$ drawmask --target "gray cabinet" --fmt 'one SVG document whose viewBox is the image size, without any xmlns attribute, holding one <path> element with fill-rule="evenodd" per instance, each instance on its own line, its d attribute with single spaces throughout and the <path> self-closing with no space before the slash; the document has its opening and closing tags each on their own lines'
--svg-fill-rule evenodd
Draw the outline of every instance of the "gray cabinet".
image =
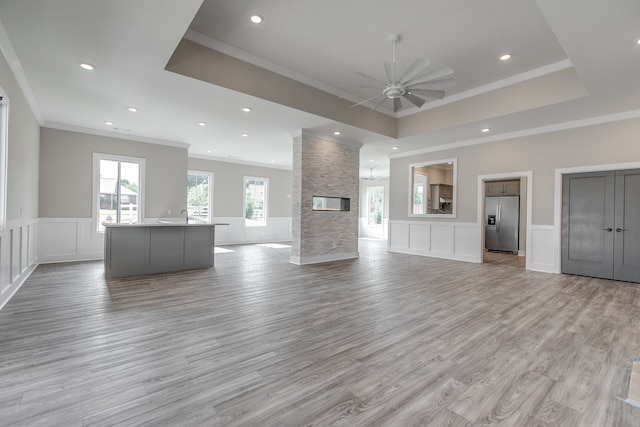
<svg viewBox="0 0 640 427">
<path fill-rule="evenodd" d="M 432 211 L 436 210 L 443 211 L 450 213 L 452 204 L 453 194 L 453 186 L 448 184 L 430 184 L 431 196 L 431 205 L 430 207 Z"/>
<path fill-rule="evenodd" d="M 502 181 L 492 181 L 486 182 L 485 195 L 488 196 L 515 196 L 520 195 L 520 180 L 506 180 Z"/>
<path fill-rule="evenodd" d="M 110 278 L 194 269 L 209 268 L 214 266 L 214 246 L 215 226 L 224 224 L 179 224 L 112 224 L 106 225 L 105 236 L 105 248 L 104 261 L 106 278 Z"/>
</svg>

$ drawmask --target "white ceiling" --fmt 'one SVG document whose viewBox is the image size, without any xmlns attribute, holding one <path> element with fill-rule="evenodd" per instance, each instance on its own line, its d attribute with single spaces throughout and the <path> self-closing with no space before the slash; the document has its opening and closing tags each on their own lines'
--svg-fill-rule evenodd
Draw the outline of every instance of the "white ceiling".
<svg viewBox="0 0 640 427">
<path fill-rule="evenodd" d="M 44 126 L 189 147 L 190 156 L 291 168 L 291 135 L 301 128 L 329 134 L 339 128 L 343 138 L 362 142 L 361 176 L 386 175 L 390 155 L 455 144 L 473 143 L 640 115 L 640 26 L 640 3 L 636 0 L 480 0 L 348 0 L 301 1 L 297 0 L 135 0 L 0 0 L 0 45 Z M 549 72 L 574 67 L 589 96 L 517 111 L 507 111 L 479 121 L 469 120 L 398 139 L 390 137 L 165 70 L 166 65 L 183 37 L 331 94 L 357 102 L 375 95 L 375 90 L 349 87 L 370 83 L 355 73 L 364 72 L 385 81 L 383 62 L 392 60 L 391 34 L 403 36 L 397 47 L 397 68 L 402 71 L 418 58 L 431 60 L 433 67 L 451 66 L 458 84 L 448 90 L 444 100 L 429 102 L 419 110 L 406 101 L 396 117 L 403 118 L 533 78 Z M 266 18 L 258 27 L 247 20 L 253 11 Z M 92 73 L 79 68 L 80 61 L 96 65 Z M 391 102 L 386 101 L 381 112 L 392 117 Z M 502 53 L 512 53 L 512 59 L 504 62 L 497 60 Z M 480 134 L 481 127 L 492 128 L 489 134 Z M 135 114 L 126 110 L 130 105 L 140 109 Z M 243 105 L 253 108 L 249 114 L 241 111 Z"/>
</svg>

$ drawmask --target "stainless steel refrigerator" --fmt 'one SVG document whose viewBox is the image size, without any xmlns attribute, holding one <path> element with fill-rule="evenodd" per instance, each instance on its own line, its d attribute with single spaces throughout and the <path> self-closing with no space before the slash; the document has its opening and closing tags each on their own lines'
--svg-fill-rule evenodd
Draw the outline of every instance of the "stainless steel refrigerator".
<svg viewBox="0 0 640 427">
<path fill-rule="evenodd" d="M 485 200 L 485 249 L 490 250 L 518 253 L 519 245 L 519 196 L 488 196 Z"/>
</svg>

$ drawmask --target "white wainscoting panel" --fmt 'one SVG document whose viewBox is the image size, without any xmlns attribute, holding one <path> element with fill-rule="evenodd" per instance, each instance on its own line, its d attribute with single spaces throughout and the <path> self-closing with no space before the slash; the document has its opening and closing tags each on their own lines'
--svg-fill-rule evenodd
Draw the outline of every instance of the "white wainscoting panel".
<svg viewBox="0 0 640 427">
<path fill-rule="evenodd" d="M 48 263 L 93 260 L 99 260 L 104 258 L 104 238 L 102 234 L 93 233 L 91 218 L 40 218 L 38 228 L 38 259 L 40 263 Z M 214 222 L 230 224 L 216 227 L 215 242 L 218 245 L 291 241 L 291 217 L 285 217 L 269 218 L 266 227 L 245 227 L 243 218 L 233 217 L 214 218 Z M 143 222 L 156 222 L 157 218 L 146 218 Z"/>
<path fill-rule="evenodd" d="M 530 261 L 527 267 L 530 270 L 553 273 L 558 273 L 559 271 L 553 263 L 556 258 L 556 254 L 554 241 L 555 227 L 550 225 L 532 225 L 530 241 L 531 245 L 531 254 Z"/>
<path fill-rule="evenodd" d="M 456 225 L 452 224 L 443 224 L 438 223 L 434 224 L 430 224 L 430 253 L 444 255 L 453 254 L 453 231 Z"/>
<path fill-rule="evenodd" d="M 482 228 L 476 224 L 463 224 L 454 227 L 453 230 L 454 234 L 453 238 L 454 246 L 454 251 L 458 258 L 464 260 L 471 262 L 482 262 L 482 251 L 479 230 Z"/>
<path fill-rule="evenodd" d="M 38 259 L 40 263 L 48 263 L 78 261 L 97 260 L 104 259 L 104 238 L 102 234 L 94 233 L 92 229 L 92 220 L 88 218 L 41 218 L 39 223 L 38 244 L 39 252 Z"/>
<path fill-rule="evenodd" d="M 272 217 L 268 218 L 266 227 L 245 227 L 244 222 L 244 218 L 238 217 L 215 217 L 214 223 L 225 223 L 230 224 L 225 226 L 217 226 L 215 232 L 215 245 L 240 244 L 261 243 L 291 241 L 292 237 L 292 217 Z"/>
<path fill-rule="evenodd" d="M 430 226 L 427 224 L 409 224 L 409 247 L 413 249 L 426 252 L 430 251 L 431 244 L 430 233 Z"/>
<path fill-rule="evenodd" d="M 389 226 L 389 242 L 388 251 L 393 252 L 444 258 L 478 263 L 482 262 L 483 251 L 481 247 L 482 231 L 481 225 L 474 223 L 438 222 L 422 221 L 392 221 Z M 554 226 L 542 226 L 531 226 L 531 258 L 527 262 L 527 269 L 531 270 L 551 273 L 556 272 L 554 264 Z"/>
<path fill-rule="evenodd" d="M 0 230 L 0 308 L 2 308 L 6 303 L 16 292 L 37 265 L 37 260 L 35 255 L 37 252 L 36 246 L 37 242 L 36 234 L 38 219 L 23 221 L 13 221 L 8 223 L 5 229 Z"/>
<path fill-rule="evenodd" d="M 378 225 L 369 225 L 367 218 L 359 218 L 359 237 L 370 238 L 387 239 L 388 233 L 388 218 L 383 218 L 382 224 Z"/>
<path fill-rule="evenodd" d="M 479 225 L 472 223 L 438 222 L 424 221 L 397 221 L 391 220 L 389 224 L 389 243 L 388 250 L 392 252 L 404 253 L 472 262 L 481 262 L 482 253 L 478 239 Z"/>
<path fill-rule="evenodd" d="M 388 242 L 389 250 L 398 252 L 402 252 L 409 249 L 410 245 L 410 231 L 408 222 L 390 221 L 389 224 L 389 238 Z"/>
</svg>

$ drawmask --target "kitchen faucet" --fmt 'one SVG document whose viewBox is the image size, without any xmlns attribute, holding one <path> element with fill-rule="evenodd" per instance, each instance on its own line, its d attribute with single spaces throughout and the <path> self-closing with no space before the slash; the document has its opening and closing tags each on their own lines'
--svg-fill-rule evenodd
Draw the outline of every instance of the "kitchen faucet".
<svg viewBox="0 0 640 427">
<path fill-rule="evenodd" d="M 184 210 L 181 210 L 181 214 L 186 213 L 186 222 L 188 225 L 189 221 L 188 212 L 186 209 L 182 209 Z"/>
</svg>

